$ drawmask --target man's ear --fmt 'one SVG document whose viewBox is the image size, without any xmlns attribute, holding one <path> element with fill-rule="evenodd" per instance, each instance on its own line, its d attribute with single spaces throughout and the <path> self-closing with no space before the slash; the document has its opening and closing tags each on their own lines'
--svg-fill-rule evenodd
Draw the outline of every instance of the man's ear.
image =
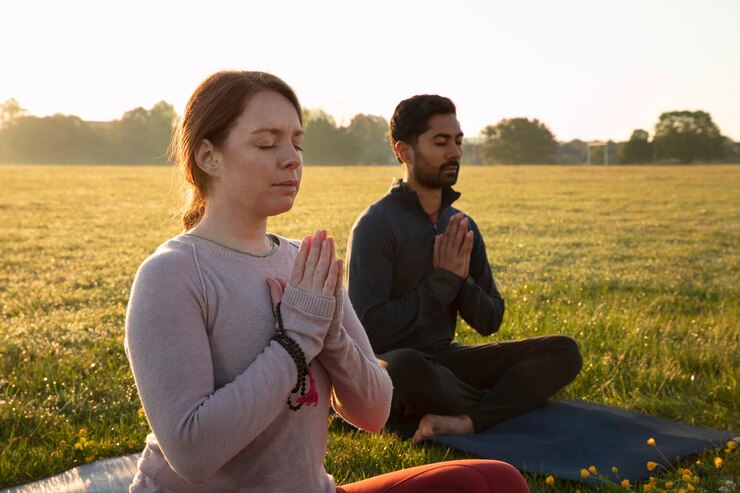
<svg viewBox="0 0 740 493">
<path fill-rule="evenodd" d="M 406 143 L 402 141 L 397 141 L 394 145 L 394 150 L 397 156 L 403 163 L 407 164 L 413 164 L 414 153 L 413 152 L 413 148 Z"/>
<path fill-rule="evenodd" d="M 218 152 L 214 145 L 207 139 L 202 139 L 195 149 L 194 155 L 196 163 L 201 170 L 210 176 L 218 176 L 219 166 Z"/>
</svg>

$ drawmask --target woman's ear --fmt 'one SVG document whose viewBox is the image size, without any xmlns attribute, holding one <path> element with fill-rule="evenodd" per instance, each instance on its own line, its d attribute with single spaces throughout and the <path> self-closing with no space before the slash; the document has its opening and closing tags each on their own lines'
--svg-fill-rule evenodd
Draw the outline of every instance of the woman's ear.
<svg viewBox="0 0 740 493">
<path fill-rule="evenodd" d="M 209 176 L 218 176 L 219 166 L 218 152 L 214 145 L 207 139 L 202 139 L 196 148 L 194 154 L 195 160 L 199 168 Z"/>
</svg>

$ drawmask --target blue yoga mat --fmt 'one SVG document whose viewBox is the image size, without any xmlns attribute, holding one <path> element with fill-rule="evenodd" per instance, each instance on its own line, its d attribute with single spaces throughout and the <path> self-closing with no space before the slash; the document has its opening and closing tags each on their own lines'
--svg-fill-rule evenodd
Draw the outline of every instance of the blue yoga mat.
<svg viewBox="0 0 740 493">
<path fill-rule="evenodd" d="M 521 471 L 543 475 L 552 475 L 562 479 L 590 482 L 597 482 L 592 478 L 585 480 L 580 476 L 581 469 L 596 466 L 600 474 L 614 480 L 618 478 L 610 471 L 614 465 L 618 468 L 619 477 L 635 482 L 647 479 L 651 474 L 645 466 L 648 461 L 668 465 L 655 447 L 647 445 L 648 438 L 654 438 L 659 449 L 674 465 L 676 457 L 686 457 L 703 451 L 722 447 L 734 435 L 729 432 L 684 424 L 638 412 L 582 401 L 555 401 L 530 412 L 497 424 L 479 434 L 432 437 L 432 440 L 467 452 L 478 457 L 501 460 L 511 464 Z M 391 424 L 388 428 L 405 438 L 412 436 L 416 423 Z"/>
</svg>

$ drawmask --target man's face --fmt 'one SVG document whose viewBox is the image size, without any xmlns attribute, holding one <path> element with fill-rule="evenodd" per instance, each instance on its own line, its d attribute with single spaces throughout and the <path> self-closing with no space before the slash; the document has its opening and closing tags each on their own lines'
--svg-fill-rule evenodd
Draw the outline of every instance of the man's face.
<svg viewBox="0 0 740 493">
<path fill-rule="evenodd" d="M 429 121 L 430 128 L 418 137 L 416 144 L 410 147 L 409 161 L 407 162 L 408 178 L 410 185 L 433 189 L 441 188 L 454 185 L 457 180 L 462 152 L 462 144 L 463 134 L 455 114 L 439 114 L 433 116 Z"/>
</svg>

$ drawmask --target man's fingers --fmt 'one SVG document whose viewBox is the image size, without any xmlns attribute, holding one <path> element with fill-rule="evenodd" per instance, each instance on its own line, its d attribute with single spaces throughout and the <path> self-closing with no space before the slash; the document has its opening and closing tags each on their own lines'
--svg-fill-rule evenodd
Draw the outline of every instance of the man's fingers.
<svg viewBox="0 0 740 493">
<path fill-rule="evenodd" d="M 435 268 L 439 267 L 440 261 L 440 246 L 442 235 L 437 234 L 439 235 L 435 235 L 433 247 L 433 267 Z"/>
</svg>

